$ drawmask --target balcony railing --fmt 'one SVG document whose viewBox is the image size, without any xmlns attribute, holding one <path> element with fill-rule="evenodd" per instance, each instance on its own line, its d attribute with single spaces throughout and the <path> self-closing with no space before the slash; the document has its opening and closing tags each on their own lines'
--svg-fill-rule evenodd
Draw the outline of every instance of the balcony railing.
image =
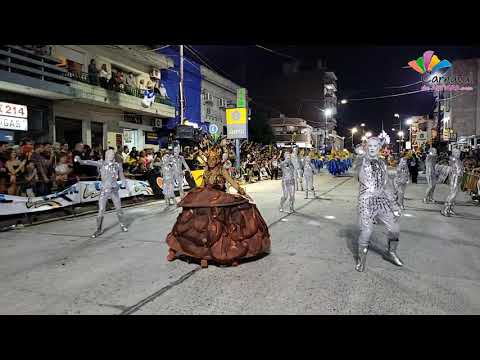
<svg viewBox="0 0 480 360">
<path fill-rule="evenodd" d="M 94 86 L 98 86 L 100 87 L 98 78 L 90 78 L 90 74 L 83 72 L 73 72 L 69 71 L 65 73 L 66 77 L 80 82 Z M 139 88 L 135 88 L 128 85 L 124 85 L 123 88 L 119 86 L 107 86 L 106 90 L 114 91 L 139 98 L 144 98 L 144 90 Z M 170 106 L 174 106 L 170 99 L 161 96 L 157 94 L 155 97 L 155 103 L 158 103 Z"/>
<path fill-rule="evenodd" d="M 58 66 L 61 63 L 59 59 L 35 51 L 21 46 L 11 45 L 0 45 L 0 69 L 11 73 L 15 73 L 35 78 L 42 80 L 64 85 L 68 84 L 71 80 L 65 76 L 66 70 Z"/>
</svg>

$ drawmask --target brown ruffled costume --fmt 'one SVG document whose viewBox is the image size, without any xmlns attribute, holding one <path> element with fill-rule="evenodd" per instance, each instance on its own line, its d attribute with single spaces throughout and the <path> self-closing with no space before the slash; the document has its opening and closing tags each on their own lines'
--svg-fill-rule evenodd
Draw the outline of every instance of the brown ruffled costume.
<svg viewBox="0 0 480 360">
<path fill-rule="evenodd" d="M 263 254 L 270 250 L 270 238 L 268 227 L 258 210 L 255 204 L 250 203 L 245 196 L 229 194 L 224 191 L 226 182 L 230 183 L 240 194 L 245 194 L 244 190 L 235 182 L 223 168 L 216 153 L 209 156 L 208 162 L 209 166 L 204 175 L 204 186 L 191 190 L 179 204 L 183 209 L 166 241 L 170 249 L 167 259 L 172 262 L 176 257 L 176 253 L 182 253 L 190 257 L 201 259 L 201 267 L 207 267 L 209 261 L 227 265 L 238 265 L 239 260 Z"/>
</svg>

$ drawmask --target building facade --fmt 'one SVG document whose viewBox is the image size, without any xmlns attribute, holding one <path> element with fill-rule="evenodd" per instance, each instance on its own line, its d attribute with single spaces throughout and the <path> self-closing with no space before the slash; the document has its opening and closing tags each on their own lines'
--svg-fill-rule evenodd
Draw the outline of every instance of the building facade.
<svg viewBox="0 0 480 360">
<path fill-rule="evenodd" d="M 299 118 L 282 117 L 276 118 L 270 118 L 269 121 L 274 133 L 276 144 L 280 147 L 290 147 L 295 144 L 297 146 L 301 148 L 312 148 L 312 132 L 313 128 L 303 119 Z"/>
<path fill-rule="evenodd" d="M 480 59 L 466 59 L 453 61 L 452 67 L 448 75 L 450 77 L 459 77 L 469 80 L 470 86 L 474 89 L 471 91 L 463 91 L 445 92 L 444 97 L 442 110 L 443 114 L 441 129 L 448 140 L 455 142 L 469 143 L 474 146 L 480 143 L 480 91 L 479 87 L 480 83 Z"/>
<path fill-rule="evenodd" d="M 141 83 L 145 86 L 151 81 L 156 81 L 161 70 L 173 67 L 173 62 L 168 57 L 150 52 L 141 46 L 133 45 L 48 45 L 48 51 L 40 53 L 25 46 L 4 45 L 0 47 L 0 102 L 26 105 L 29 110 L 28 130 L 0 129 L 0 133 L 10 137 L 16 142 L 27 137 L 38 141 L 67 143 L 72 147 L 78 141 L 91 146 L 98 145 L 104 148 L 127 145 L 139 149 L 145 147 L 147 136 L 163 125 L 167 119 L 175 117 L 175 108 L 169 99 L 158 96 L 150 108 L 142 106 L 143 93 Z M 126 75 L 131 73 L 136 81 L 134 85 L 120 91 L 101 86 L 98 80 L 89 76 L 89 64 L 94 58 L 98 71 L 104 63 L 109 75 L 122 71 Z"/>
<path fill-rule="evenodd" d="M 201 113 L 202 121 L 212 124 L 216 124 L 220 129 L 224 129 L 224 133 L 226 134 L 226 108 L 231 107 L 236 107 L 237 90 L 241 87 L 240 86 L 216 73 L 204 66 L 200 66 L 202 78 L 201 83 Z"/>
</svg>

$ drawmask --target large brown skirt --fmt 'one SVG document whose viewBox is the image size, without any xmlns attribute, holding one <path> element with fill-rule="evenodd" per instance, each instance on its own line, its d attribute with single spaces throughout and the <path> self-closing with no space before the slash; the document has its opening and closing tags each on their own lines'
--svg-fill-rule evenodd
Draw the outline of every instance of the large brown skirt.
<svg viewBox="0 0 480 360">
<path fill-rule="evenodd" d="M 238 260 L 259 255 L 270 250 L 270 238 L 268 227 L 259 212 L 256 206 L 242 196 L 229 194 L 209 186 L 195 189 L 188 193 L 178 205 L 183 207 L 183 211 L 178 217 L 172 231 L 167 237 L 167 243 L 170 248 L 170 254 L 181 253 L 187 256 L 221 264 L 237 264 Z"/>
</svg>

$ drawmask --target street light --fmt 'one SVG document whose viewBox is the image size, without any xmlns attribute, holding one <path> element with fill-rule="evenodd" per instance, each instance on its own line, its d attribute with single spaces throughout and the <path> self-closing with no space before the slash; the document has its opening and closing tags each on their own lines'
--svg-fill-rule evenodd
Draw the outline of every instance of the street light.
<svg viewBox="0 0 480 360">
<path fill-rule="evenodd" d="M 332 115 L 333 111 L 331 108 L 328 108 L 324 110 L 325 118 L 325 139 L 324 143 L 325 147 L 325 152 L 327 148 L 328 130 L 327 124 L 328 120 L 328 117 Z"/>
<path fill-rule="evenodd" d="M 397 129 L 393 128 L 390 130 L 394 131 Z"/>
<path fill-rule="evenodd" d="M 361 127 L 365 127 L 365 123 L 361 123 Z"/>
<path fill-rule="evenodd" d="M 394 117 L 399 118 L 400 116 L 397 112 L 396 114 L 395 112 Z"/>
<path fill-rule="evenodd" d="M 399 153 L 403 152 L 402 151 L 402 146 L 404 134 L 404 132 L 400 130 L 398 133 L 398 136 L 401 138 L 399 142 Z"/>
<path fill-rule="evenodd" d="M 411 144 L 411 145 L 413 149 L 412 136 L 412 126 L 411 126 L 414 121 L 412 118 L 410 118 L 406 120 L 406 124 L 409 125 L 409 140 Z"/>
<path fill-rule="evenodd" d="M 349 102 L 345 99 L 342 99 L 341 102 L 341 104 L 346 104 Z"/>
<path fill-rule="evenodd" d="M 355 127 L 351 129 L 352 137 L 352 151 L 354 148 L 354 134 L 358 132 L 358 129 Z"/>
</svg>

